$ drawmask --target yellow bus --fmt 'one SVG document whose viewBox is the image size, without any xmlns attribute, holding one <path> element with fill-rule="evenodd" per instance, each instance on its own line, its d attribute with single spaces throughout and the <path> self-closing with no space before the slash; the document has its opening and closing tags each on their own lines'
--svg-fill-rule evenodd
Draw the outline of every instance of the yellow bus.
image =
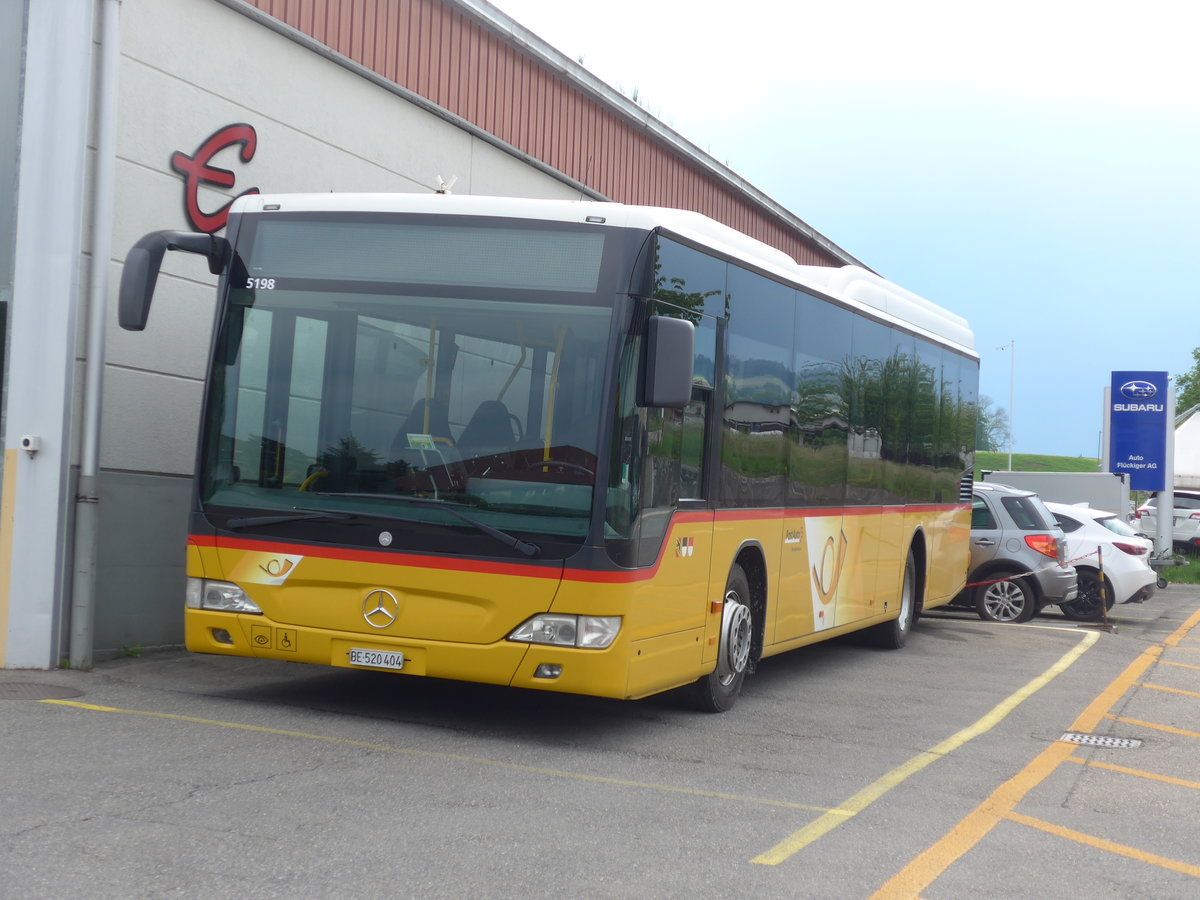
<svg viewBox="0 0 1200 900">
<path fill-rule="evenodd" d="M 902 647 L 921 610 L 949 602 L 966 581 L 978 361 L 970 329 L 959 318 L 859 267 L 803 267 L 781 252 L 693 212 L 614 204 L 437 195 L 324 195 L 242 196 L 230 210 L 227 237 L 179 232 L 149 233 L 128 254 L 121 284 L 120 325 L 143 329 L 163 256 L 169 248 L 203 254 L 221 279 L 187 545 L 186 646 L 195 652 L 285 660 L 629 699 L 683 687 L 701 709 L 728 710 L 760 658 L 861 629 L 883 647 Z"/>
</svg>

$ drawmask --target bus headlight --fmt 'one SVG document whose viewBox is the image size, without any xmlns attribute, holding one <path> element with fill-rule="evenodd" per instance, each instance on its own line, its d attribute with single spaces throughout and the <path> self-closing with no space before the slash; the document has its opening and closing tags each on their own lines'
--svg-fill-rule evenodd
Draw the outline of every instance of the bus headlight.
<svg viewBox="0 0 1200 900">
<path fill-rule="evenodd" d="M 620 630 L 621 616 L 583 616 L 552 614 L 547 613 L 535 616 L 523 623 L 507 637 L 511 641 L 594 649 L 603 649 L 611 645 Z"/>
<path fill-rule="evenodd" d="M 249 598 L 241 588 L 232 583 L 196 578 L 188 578 L 186 588 L 186 607 L 241 613 L 262 614 L 262 610 Z"/>
</svg>

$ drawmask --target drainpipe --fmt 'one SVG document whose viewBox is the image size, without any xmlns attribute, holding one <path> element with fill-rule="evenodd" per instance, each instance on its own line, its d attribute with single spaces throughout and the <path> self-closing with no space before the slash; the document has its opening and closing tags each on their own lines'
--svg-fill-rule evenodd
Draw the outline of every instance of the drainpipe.
<svg viewBox="0 0 1200 900">
<path fill-rule="evenodd" d="M 92 181 L 93 189 L 91 265 L 87 309 L 87 347 L 84 378 L 84 402 L 79 480 L 75 500 L 74 563 L 70 623 L 69 660 L 72 668 L 90 669 L 93 661 L 93 627 L 99 515 L 98 483 L 101 415 L 109 267 L 111 258 L 118 87 L 120 0 L 103 0 L 100 15 L 100 41 L 95 123 L 96 157 Z"/>
</svg>

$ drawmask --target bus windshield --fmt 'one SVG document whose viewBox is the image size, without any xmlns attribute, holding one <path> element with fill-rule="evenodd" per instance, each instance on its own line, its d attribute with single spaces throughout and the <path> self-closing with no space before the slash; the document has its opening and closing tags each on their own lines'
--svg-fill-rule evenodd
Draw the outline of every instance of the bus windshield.
<svg viewBox="0 0 1200 900">
<path fill-rule="evenodd" d="M 220 528 L 355 545 L 391 544 L 411 550 L 562 559 L 580 545 L 589 527 L 616 280 L 605 257 L 615 233 L 545 222 L 489 227 L 486 220 L 406 221 L 404 216 L 273 218 L 248 215 L 241 225 L 217 344 L 206 417 L 200 489 L 204 514 Z"/>
</svg>

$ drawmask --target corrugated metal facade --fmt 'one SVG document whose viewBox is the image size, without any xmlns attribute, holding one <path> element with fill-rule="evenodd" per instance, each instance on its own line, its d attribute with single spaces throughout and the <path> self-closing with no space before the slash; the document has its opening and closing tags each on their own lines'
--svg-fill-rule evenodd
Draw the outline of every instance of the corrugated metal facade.
<svg viewBox="0 0 1200 900">
<path fill-rule="evenodd" d="M 477 11 L 454 0 L 245 0 L 248 4 L 387 79 L 423 97 L 612 200 L 620 202 L 685 208 L 701 212 L 787 252 L 801 264 L 840 265 L 853 259 L 799 222 L 772 210 L 770 200 L 726 181 L 704 165 L 722 168 L 696 150 L 694 159 L 646 125 L 649 114 L 620 108 L 623 102 L 607 103 L 565 72 L 557 71 L 499 27 L 490 27 Z"/>
</svg>

